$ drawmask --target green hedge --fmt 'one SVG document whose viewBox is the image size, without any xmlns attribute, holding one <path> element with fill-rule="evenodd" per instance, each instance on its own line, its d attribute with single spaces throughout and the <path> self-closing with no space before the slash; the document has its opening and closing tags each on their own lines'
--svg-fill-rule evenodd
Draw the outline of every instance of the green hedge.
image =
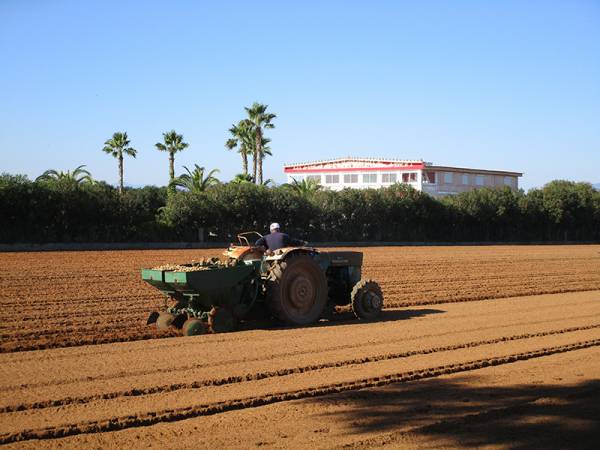
<svg viewBox="0 0 600 450">
<path fill-rule="evenodd" d="M 200 228 L 209 241 L 230 241 L 239 231 L 252 230 L 264 232 L 272 221 L 280 222 L 284 230 L 297 237 L 313 241 L 559 241 L 600 241 L 600 192 L 594 190 L 590 184 L 555 180 L 540 189 L 514 193 L 507 188 L 502 190 L 482 189 L 438 200 L 403 185 L 396 185 L 385 189 L 320 191 L 307 195 L 301 195 L 286 187 L 269 188 L 252 184 L 222 184 L 198 194 L 179 192 L 168 195 L 165 187 L 128 188 L 122 196 L 112 187 L 102 182 L 91 185 L 65 185 L 31 182 L 26 177 L 3 174 L 0 178 L 0 243 L 191 241 L 198 240 Z"/>
<path fill-rule="evenodd" d="M 0 180 L 0 243 L 87 242 L 119 242 L 145 240 L 168 240 L 173 233 L 156 219 L 156 211 L 166 203 L 166 189 L 153 187 L 126 190 L 122 196 L 112 187 L 102 182 L 93 185 L 63 186 L 58 184 L 30 182 L 25 177 L 19 176 L 1 175 Z"/>
<path fill-rule="evenodd" d="M 278 221 L 289 234 L 312 241 L 522 241 L 600 240 L 600 192 L 594 190 L 590 184 L 554 180 L 543 188 L 531 190 L 527 194 L 507 189 L 482 189 L 438 200 L 404 185 L 397 185 L 384 189 L 329 191 L 318 191 L 309 198 L 298 195 L 286 188 L 266 188 L 261 186 L 228 184 L 218 186 L 200 194 L 179 192 L 169 198 L 160 218 L 173 231 L 177 239 L 195 239 L 198 227 L 211 231 L 217 240 L 228 241 L 240 230 L 266 230 L 270 222 Z"/>
</svg>

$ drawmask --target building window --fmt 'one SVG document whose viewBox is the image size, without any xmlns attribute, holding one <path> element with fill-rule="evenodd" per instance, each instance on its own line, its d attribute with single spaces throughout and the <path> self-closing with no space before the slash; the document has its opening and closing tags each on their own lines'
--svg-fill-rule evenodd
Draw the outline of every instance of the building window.
<svg viewBox="0 0 600 450">
<path fill-rule="evenodd" d="M 453 181 L 453 176 L 452 172 L 444 172 L 444 183 L 447 184 L 451 184 Z"/>
<path fill-rule="evenodd" d="M 436 183 L 436 176 L 435 172 L 429 171 L 425 172 L 423 172 L 424 178 L 424 182 L 427 183 L 432 183 L 432 184 Z"/>
<path fill-rule="evenodd" d="M 417 180 L 417 173 L 415 172 L 410 172 L 408 173 L 403 173 L 402 176 L 402 181 L 403 183 L 416 182 Z"/>
<path fill-rule="evenodd" d="M 402 176 L 402 182 L 405 183 L 413 182 L 417 181 L 417 173 L 415 172 L 409 172 L 407 173 L 403 173 Z"/>
<path fill-rule="evenodd" d="M 504 185 L 513 187 L 513 181 L 512 177 L 506 176 L 504 178 Z"/>
<path fill-rule="evenodd" d="M 321 182 L 321 175 L 308 175 L 306 178 L 307 181 L 316 183 L 320 184 Z"/>
<path fill-rule="evenodd" d="M 469 175 L 467 174 L 462 174 L 462 184 L 464 185 L 468 185 L 469 183 Z"/>
<path fill-rule="evenodd" d="M 335 174 L 336 175 L 326 175 L 325 178 L 325 183 L 328 184 L 335 184 L 339 183 L 339 175 Z"/>
<path fill-rule="evenodd" d="M 362 177 L 362 182 L 366 184 L 377 183 L 377 174 L 375 173 L 370 173 L 366 174 L 363 174 Z"/>
<path fill-rule="evenodd" d="M 397 181 L 397 174 L 395 173 L 383 173 L 382 176 L 382 183 L 396 183 Z"/>
<path fill-rule="evenodd" d="M 358 183 L 358 174 L 344 174 L 344 183 L 348 184 L 353 183 Z"/>
<path fill-rule="evenodd" d="M 485 177 L 482 175 L 476 175 L 475 180 L 475 184 L 478 186 L 483 186 L 485 182 Z"/>
</svg>

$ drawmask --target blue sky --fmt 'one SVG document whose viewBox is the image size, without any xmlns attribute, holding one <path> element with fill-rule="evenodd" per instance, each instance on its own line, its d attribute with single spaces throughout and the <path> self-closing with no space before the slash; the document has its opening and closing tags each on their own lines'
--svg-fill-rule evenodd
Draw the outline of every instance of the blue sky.
<svg viewBox="0 0 600 450">
<path fill-rule="evenodd" d="M 555 178 L 600 182 L 600 1 L 399 1 L 245 2 L 0 0 L 0 172 L 24 173 L 34 178 L 48 168 L 67 170 L 85 163 L 95 178 L 117 183 L 117 162 L 100 149 L 113 132 L 126 129 L 139 156 L 125 161 L 125 182 L 130 185 L 165 184 L 168 178 L 167 155 L 153 148 L 163 132 L 175 128 L 191 146 L 176 156 L 176 173 L 193 164 L 220 169 L 222 180 L 242 171 L 238 155 L 223 149 L 229 126 L 244 116 L 243 107 L 259 100 L 279 115 L 271 132 L 273 156 L 265 161 L 265 176 L 283 182 L 283 163 L 352 155 L 426 159 L 437 164 L 521 171 L 523 188 L 537 187 Z"/>
</svg>

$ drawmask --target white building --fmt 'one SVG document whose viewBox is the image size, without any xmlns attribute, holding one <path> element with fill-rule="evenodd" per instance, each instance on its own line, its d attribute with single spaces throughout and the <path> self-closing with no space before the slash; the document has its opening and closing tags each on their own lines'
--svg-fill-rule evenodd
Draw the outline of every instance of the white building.
<svg viewBox="0 0 600 450">
<path fill-rule="evenodd" d="M 518 190 L 518 179 L 523 173 L 502 171 L 440 166 L 421 160 L 409 160 L 374 158 L 363 158 L 347 157 L 335 159 L 283 165 L 289 184 L 294 180 L 312 180 L 329 189 L 338 190 L 345 188 L 377 188 L 389 186 L 396 183 L 402 183 L 410 185 L 417 190 L 436 196 L 450 195 L 483 187 L 498 187 L 507 186 L 514 190 Z"/>
</svg>

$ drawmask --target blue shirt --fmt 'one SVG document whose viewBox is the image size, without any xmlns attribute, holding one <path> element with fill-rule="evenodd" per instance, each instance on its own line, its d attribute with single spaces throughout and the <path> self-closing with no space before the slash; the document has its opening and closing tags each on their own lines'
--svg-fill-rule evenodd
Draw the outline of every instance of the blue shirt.
<svg viewBox="0 0 600 450">
<path fill-rule="evenodd" d="M 275 232 L 264 236 L 256 241 L 255 246 L 263 246 L 272 251 L 274 251 L 280 248 L 292 246 L 300 246 L 304 245 L 304 241 L 299 240 L 291 238 L 290 236 L 284 233 L 280 232 Z"/>
</svg>

